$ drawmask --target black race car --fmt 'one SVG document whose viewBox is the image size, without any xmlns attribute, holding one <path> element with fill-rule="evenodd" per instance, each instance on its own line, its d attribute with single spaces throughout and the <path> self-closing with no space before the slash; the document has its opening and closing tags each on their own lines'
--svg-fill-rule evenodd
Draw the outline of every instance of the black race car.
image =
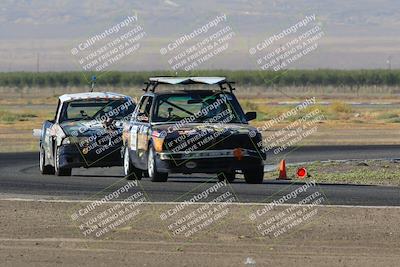
<svg viewBox="0 0 400 267">
<path fill-rule="evenodd" d="M 123 144 L 124 172 L 128 179 L 141 179 L 143 175 L 148 175 L 155 182 L 163 182 L 167 181 L 169 173 L 215 173 L 220 180 L 227 179 L 230 183 L 234 180 L 237 172 L 243 172 L 246 183 L 262 183 L 264 174 L 263 165 L 266 156 L 263 151 L 261 134 L 253 127 L 249 126 L 248 121 L 256 118 L 256 112 L 244 113 L 233 92 L 232 83 L 227 81 L 224 77 L 159 77 L 150 79 L 145 89 L 146 93 L 141 98 L 129 122 L 125 123 L 123 133 Z M 156 87 L 162 84 L 175 85 L 190 87 L 183 90 L 155 92 Z M 192 88 L 201 85 L 214 85 L 218 90 L 207 90 Z"/>
<path fill-rule="evenodd" d="M 40 139 L 40 170 L 42 174 L 55 174 L 61 176 L 70 176 L 72 168 L 83 167 L 87 168 L 92 167 L 101 167 L 122 166 L 121 154 L 122 138 L 122 130 L 123 120 L 128 116 L 128 120 L 136 106 L 131 97 L 119 94 L 107 92 L 91 92 L 87 93 L 66 94 L 59 97 L 59 101 L 54 120 L 44 121 L 41 131 L 39 131 Z"/>
</svg>

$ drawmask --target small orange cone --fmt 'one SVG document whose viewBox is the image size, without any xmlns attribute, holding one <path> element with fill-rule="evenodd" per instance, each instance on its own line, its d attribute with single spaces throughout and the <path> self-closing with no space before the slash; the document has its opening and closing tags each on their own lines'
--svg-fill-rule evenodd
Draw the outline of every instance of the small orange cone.
<svg viewBox="0 0 400 267">
<path fill-rule="evenodd" d="M 286 162 L 283 158 L 283 160 L 281 160 L 279 168 L 279 178 L 278 176 L 277 180 L 291 180 L 287 177 L 286 166 Z"/>
</svg>

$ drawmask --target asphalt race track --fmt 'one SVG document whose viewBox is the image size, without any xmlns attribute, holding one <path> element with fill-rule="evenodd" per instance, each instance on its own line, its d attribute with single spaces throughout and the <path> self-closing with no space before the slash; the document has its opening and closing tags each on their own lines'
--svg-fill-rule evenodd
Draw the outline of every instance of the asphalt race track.
<svg viewBox="0 0 400 267">
<path fill-rule="evenodd" d="M 0 194 L 2 198 L 14 197 L 34 199 L 90 199 L 94 195 L 100 192 L 104 194 L 114 191 L 118 183 L 125 183 L 122 173 L 122 167 L 83 169 L 74 169 L 71 177 L 58 177 L 51 175 L 42 176 L 38 169 L 38 153 L 1 153 L 0 158 Z M 322 204 L 376 206 L 400 206 L 400 187 L 357 185 L 333 184 L 319 184 L 309 189 L 308 193 L 318 191 L 325 195 L 327 201 Z M 285 159 L 290 163 L 317 160 L 369 159 L 386 158 L 400 158 L 400 146 L 337 146 L 301 147 L 285 154 Z M 162 202 L 180 201 L 180 197 L 188 193 L 193 195 L 199 193 L 202 189 L 215 183 L 213 176 L 197 175 L 186 176 L 171 176 L 167 183 L 153 183 L 146 178 L 140 181 L 140 185 L 146 193 L 149 201 Z M 238 179 L 230 185 L 239 202 L 270 202 L 278 199 L 305 184 L 300 182 L 267 180 L 261 185 L 247 185 L 242 179 Z M 294 199 L 285 203 L 295 203 Z M 273 160 L 279 161 L 278 157 Z"/>
</svg>

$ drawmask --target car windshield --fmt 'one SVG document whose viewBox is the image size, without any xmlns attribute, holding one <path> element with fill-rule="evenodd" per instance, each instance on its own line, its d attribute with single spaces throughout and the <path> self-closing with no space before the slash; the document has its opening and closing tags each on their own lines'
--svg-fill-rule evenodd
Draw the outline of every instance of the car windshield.
<svg viewBox="0 0 400 267">
<path fill-rule="evenodd" d="M 175 122 L 183 120 L 190 122 L 208 122 L 212 123 L 216 122 L 233 123 L 246 123 L 243 111 L 233 94 L 221 92 L 217 93 L 213 92 L 200 93 L 194 92 L 187 92 L 187 93 L 160 95 L 157 100 L 153 112 L 153 122 Z"/>
<path fill-rule="evenodd" d="M 78 100 L 69 102 L 64 105 L 60 118 L 60 122 L 64 121 L 77 120 L 105 120 L 109 118 L 116 119 L 122 119 L 132 113 L 134 109 L 134 103 L 128 99 L 86 99 L 84 100 Z"/>
</svg>

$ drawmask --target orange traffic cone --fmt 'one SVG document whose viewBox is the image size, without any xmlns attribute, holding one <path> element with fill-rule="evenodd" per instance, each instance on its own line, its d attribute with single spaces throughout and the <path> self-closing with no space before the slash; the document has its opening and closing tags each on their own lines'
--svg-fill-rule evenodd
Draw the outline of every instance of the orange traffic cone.
<svg viewBox="0 0 400 267">
<path fill-rule="evenodd" d="M 291 180 L 287 177 L 286 166 L 286 162 L 283 158 L 283 160 L 281 160 L 279 168 L 279 178 L 278 176 L 277 180 Z"/>
</svg>

